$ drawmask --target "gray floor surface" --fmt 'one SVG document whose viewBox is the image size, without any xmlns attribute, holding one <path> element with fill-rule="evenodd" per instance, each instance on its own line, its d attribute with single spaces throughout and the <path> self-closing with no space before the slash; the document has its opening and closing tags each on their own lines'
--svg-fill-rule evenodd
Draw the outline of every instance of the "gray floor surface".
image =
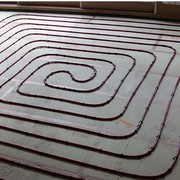
<svg viewBox="0 0 180 180">
<path fill-rule="evenodd" d="M 164 173 L 171 167 L 179 150 L 180 120 L 180 84 L 176 86 L 180 73 L 180 24 L 154 20 L 93 16 L 83 15 L 26 13 L 12 12 L 0 12 L 0 33 L 1 37 L 0 44 L 1 55 L 0 78 L 0 169 L 0 177 L 5 179 L 26 180 L 66 179 L 59 176 L 42 172 L 41 169 L 79 178 L 99 180 L 121 180 L 140 179 L 137 177 L 129 177 L 119 173 L 134 174 L 144 177 L 144 180 Z M 163 177 L 168 180 L 179 180 L 180 174 L 180 162 L 178 159 L 172 172 Z M 152 101 L 150 107 L 148 105 L 161 77 L 172 58 L 173 58 Z M 149 67 L 151 68 L 131 100 L 131 95 L 142 80 Z M 126 157 L 117 157 L 102 153 L 105 151 L 117 154 L 122 154 Z M 41 154 L 41 152 L 69 159 L 68 161 Z M 71 160 L 81 162 L 88 165 L 97 166 L 97 168 L 81 165 L 71 162 Z M 144 157 L 134 159 L 130 156 L 139 157 L 153 149 L 152 153 Z M 149 107 L 140 128 L 137 129 L 147 107 Z M 111 100 L 123 78 L 124 80 L 120 88 Z M 32 149 L 38 153 L 30 152 L 21 147 Z M 123 116 L 116 117 L 123 112 L 128 103 Z M 90 133 L 80 131 L 80 129 L 86 129 Z M 29 168 L 18 165 L 18 163 L 31 167 Z M 105 169 L 113 170 L 118 173 L 109 172 Z M 61 143 L 53 139 L 57 139 L 68 144 Z M 75 148 L 72 143 L 81 145 Z M 93 147 L 94 150 L 82 147 Z M 130 68 L 130 73 L 125 77 Z M 165 124 L 162 129 L 162 121 Z M 153 148 L 157 141 L 157 147 Z M 49 86 L 45 86 L 45 81 Z M 171 103 L 172 94 L 174 95 Z"/>
</svg>

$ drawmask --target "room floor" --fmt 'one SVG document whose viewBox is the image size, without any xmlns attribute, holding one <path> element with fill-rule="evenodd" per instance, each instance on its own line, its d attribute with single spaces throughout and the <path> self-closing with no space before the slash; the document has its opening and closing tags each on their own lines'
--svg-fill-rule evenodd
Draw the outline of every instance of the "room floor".
<svg viewBox="0 0 180 180">
<path fill-rule="evenodd" d="M 180 176 L 180 162 L 178 158 L 180 151 L 180 64 L 180 24 L 154 20 L 137 19 L 86 15 L 52 14 L 17 12 L 4 12 L 0 12 L 0 64 L 0 178 L 4 179 L 27 180 L 75 179 L 102 180 L 113 180 L 156 179 L 163 178 L 169 180 L 178 180 Z"/>
</svg>

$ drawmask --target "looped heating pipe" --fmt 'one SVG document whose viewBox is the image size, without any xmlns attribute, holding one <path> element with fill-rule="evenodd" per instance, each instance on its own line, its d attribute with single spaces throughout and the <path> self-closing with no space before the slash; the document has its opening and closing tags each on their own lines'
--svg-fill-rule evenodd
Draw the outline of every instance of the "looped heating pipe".
<svg viewBox="0 0 180 180">
<path fill-rule="evenodd" d="M 11 40 L 17 35 L 26 32 L 27 34 L 19 38 L 8 46 L 2 49 L 0 53 L 4 53 L 9 49 L 26 38 L 31 36 L 34 37 L 39 36 L 59 38 L 78 38 L 84 40 L 115 43 L 132 44 L 136 46 L 151 46 L 168 48 L 172 53 L 171 57 L 166 67 L 162 73 L 157 85 L 139 122 L 136 129 L 132 133 L 125 136 L 119 136 L 73 126 L 69 126 L 36 120 L 36 123 L 53 126 L 57 126 L 61 128 L 67 129 L 113 139 L 122 139 L 129 138 L 138 133 L 144 122 L 147 114 L 150 109 L 154 99 L 167 72 L 176 55 L 176 49 L 170 45 L 149 43 L 134 42 L 133 40 L 144 40 L 151 41 L 158 40 L 155 38 L 148 38 L 132 36 L 110 34 L 109 32 L 127 32 L 135 34 L 156 35 L 161 35 L 169 37 L 180 37 L 180 35 L 173 35 L 165 33 L 145 32 L 140 30 L 148 29 L 149 30 L 159 30 L 164 31 L 179 32 L 180 30 L 166 28 L 148 27 L 142 27 L 135 24 L 158 25 L 165 25 L 169 27 L 180 27 L 177 25 L 173 25 L 162 23 L 150 23 L 126 20 L 113 20 L 96 17 L 95 21 L 118 22 L 131 22 L 133 25 L 121 25 L 105 23 L 83 22 L 69 20 L 71 18 L 64 16 L 56 16 L 32 14 L 15 14 L 1 20 L 1 23 L 8 22 L 0 27 L 0 29 L 6 28 L 11 25 L 9 29 L 0 35 L 0 38 L 17 28 L 22 28 L 14 33 L 6 39 L 0 43 L 2 45 Z M 77 52 L 116 55 L 126 56 L 132 60 L 131 68 L 127 72 L 125 76 L 118 82 L 118 86 L 113 95 L 106 102 L 99 104 L 84 103 L 61 98 L 41 95 L 34 95 L 22 92 L 20 89 L 28 78 L 41 68 L 53 63 L 57 64 L 59 63 L 68 65 L 69 64 L 76 66 L 84 66 L 93 70 L 93 74 L 87 81 L 79 81 L 74 78 L 70 71 L 57 71 L 46 76 L 43 83 L 48 87 L 66 91 L 70 91 L 78 93 L 89 93 L 101 89 L 115 71 L 117 71 L 116 65 L 110 61 L 104 59 L 81 57 L 66 55 L 61 53 L 57 54 L 49 54 L 45 53 L 31 60 L 21 69 L 1 85 L 1 88 L 22 72 L 33 62 L 42 57 L 54 56 L 55 57 L 65 57 L 82 59 L 87 63 L 89 60 L 107 63 L 112 67 L 112 69 L 103 82 L 98 86 L 92 89 L 86 91 L 52 86 L 47 83 L 48 78 L 55 73 L 67 73 L 73 81 L 77 81 L 78 83 L 84 83 L 94 79 L 96 77 L 97 71 L 93 66 L 81 63 L 58 62 L 58 61 L 45 63 L 40 66 L 21 82 L 17 90 L 20 95 L 40 99 L 48 99 L 58 101 L 62 101 L 82 106 L 95 107 L 104 106 L 112 102 L 122 85 L 137 63 L 135 58 L 125 53 L 113 53 L 109 51 L 113 49 L 118 50 L 137 52 L 142 52 L 151 55 L 153 59 L 149 67 L 145 73 L 142 79 L 134 90 L 123 110 L 117 116 L 109 118 L 104 118 L 92 116 L 85 114 L 79 114 L 74 112 L 48 108 L 41 106 L 20 103 L 13 101 L 9 101 L 1 99 L 0 103 L 39 109 L 47 111 L 61 113 L 69 115 L 81 117 L 86 119 L 90 119 L 98 121 L 113 121 L 123 116 L 128 110 L 128 108 L 136 93 L 148 75 L 151 69 L 156 62 L 157 57 L 150 51 L 132 48 L 125 48 L 113 47 L 105 45 L 99 45 L 80 43 L 57 41 L 42 39 L 28 41 L 27 42 L 5 58 L 0 60 L 2 65 L 4 63 L 10 58 L 21 50 L 34 43 L 40 42 L 49 43 L 61 44 L 82 46 L 89 47 L 105 48 L 109 52 L 103 52 L 96 50 L 86 50 L 74 48 L 67 48 L 52 46 L 38 46 L 27 51 L 17 60 L 3 71 L 0 74 L 1 76 L 8 71 L 12 69 L 15 64 L 19 62 L 29 54 L 38 49 L 67 50 Z M 149 148 L 149 151 L 144 154 L 138 155 L 128 155 L 115 153 L 110 151 L 77 143 L 49 137 L 7 127 L 3 126 L 0 126 L 1 129 L 42 139 L 56 142 L 70 146 L 77 147 L 91 151 L 117 157 L 118 158 L 127 158 L 137 160 L 151 155 L 157 147 L 162 134 L 171 105 L 180 81 L 180 77 L 179 77 L 169 100 L 167 108 L 158 134 L 155 142 L 153 146 Z M 128 172 L 118 171 L 113 169 L 107 168 L 92 164 L 66 158 L 49 153 L 39 151 L 35 149 L 3 141 L 0 141 L 0 144 L 6 145 L 12 147 L 43 156 L 57 159 L 61 161 L 67 162 L 117 175 L 121 175 L 134 178 L 143 178 L 150 179 L 163 177 L 171 172 L 177 161 L 180 153 L 180 148 L 178 148 L 177 153 L 170 166 L 165 172 L 156 176 L 144 176 Z M 21 160 L 6 157 L 0 154 L 0 158 L 1 160 L 28 167 L 60 176 L 75 179 L 81 179 L 77 175 L 65 174 L 61 172 L 43 167 L 36 166 L 32 163 Z M 61 32 L 72 33 L 85 36 L 78 37 L 74 35 L 62 35 L 50 34 L 50 32 Z M 97 35 L 105 37 L 114 37 L 118 38 L 117 40 L 112 40 L 104 38 L 87 37 L 84 35 Z M 169 40 L 160 40 L 160 42 L 168 42 L 179 43 L 180 41 L 173 40 L 167 39 Z M 63 27 L 70 29 L 79 29 L 81 32 L 70 30 L 56 30 Z M 100 27 L 94 28 L 89 26 L 85 27 L 83 25 L 90 25 L 107 26 L 108 28 Z M 78 26 L 66 25 L 57 25 L 56 23 L 73 23 Z M 18 116 L 0 113 L 0 115 L 16 118 L 20 118 Z M 33 122 L 35 121 L 29 118 L 23 118 L 18 120 Z M 89 20 L 89 18 L 85 18 L 73 17 L 72 19 L 80 20 L 85 19 Z M 28 33 L 30 30 L 36 30 L 42 33 Z M 114 27 L 119 27 L 128 28 L 128 30 L 115 29 Z M 96 33 L 93 31 L 98 31 L 100 30 L 108 33 Z M 128 40 L 125 41 L 119 41 L 119 38 L 124 38 Z M 33 28 L 23 28 L 27 25 L 33 26 Z M 21 23 L 22 20 L 31 21 L 27 23 Z M 83 32 L 90 29 L 93 32 Z M 133 30 L 129 30 L 131 28 L 137 29 L 137 31 Z M 66 18 L 67 20 L 62 20 L 59 18 Z M 51 17 L 56 19 L 45 19 Z M 41 21 L 41 23 L 34 23 L 37 21 Z M 48 24 L 48 22 L 54 23 L 56 24 Z M 45 30 L 48 33 L 44 33 Z M 16 18 L 12 20 L 11 18 Z"/>
</svg>

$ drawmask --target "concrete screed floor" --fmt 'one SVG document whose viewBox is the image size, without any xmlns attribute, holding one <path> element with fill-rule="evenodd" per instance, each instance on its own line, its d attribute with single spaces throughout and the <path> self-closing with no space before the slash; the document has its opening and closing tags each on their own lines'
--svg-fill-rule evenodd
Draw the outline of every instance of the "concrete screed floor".
<svg viewBox="0 0 180 180">
<path fill-rule="evenodd" d="M 180 176 L 179 146 L 180 124 L 180 87 L 179 83 L 180 67 L 180 24 L 154 20 L 109 17 L 86 15 L 55 14 L 8 12 L 0 12 L 0 50 L 1 55 L 0 64 L 0 177 L 4 179 L 30 180 L 71 179 L 115 180 L 120 179 L 126 180 L 135 179 L 157 179 L 162 178 L 170 180 L 178 180 Z"/>
</svg>

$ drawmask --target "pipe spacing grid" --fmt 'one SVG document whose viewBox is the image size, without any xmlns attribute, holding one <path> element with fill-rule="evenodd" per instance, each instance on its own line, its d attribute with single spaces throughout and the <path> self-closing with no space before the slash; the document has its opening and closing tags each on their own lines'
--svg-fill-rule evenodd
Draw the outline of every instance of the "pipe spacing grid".
<svg viewBox="0 0 180 180">
<path fill-rule="evenodd" d="M 54 15 L 46 14 L 13 13 L 2 19 L 0 29 L 1 43 L 0 93 L 1 135 L 0 141 L 1 149 L 0 160 L 36 170 L 61 177 L 76 179 L 82 178 L 103 179 L 97 172 L 105 173 L 112 177 L 116 176 L 139 179 L 149 179 L 165 177 L 172 171 L 177 162 L 180 150 L 179 145 L 178 129 L 169 130 L 167 125 L 173 124 L 173 112 L 178 112 L 179 74 L 179 69 L 172 73 L 172 68 L 178 67 L 179 59 L 180 28 L 178 23 L 164 23 L 156 21 L 134 20 L 123 18 L 116 18 L 70 15 Z M 170 153 L 166 151 L 161 153 L 164 146 L 169 148 Z M 159 168 L 154 168 L 158 162 L 160 163 Z M 169 139 L 164 138 L 168 132 Z M 136 145 L 140 141 L 142 145 Z M 43 143 L 48 145 L 44 147 Z"/>
</svg>

